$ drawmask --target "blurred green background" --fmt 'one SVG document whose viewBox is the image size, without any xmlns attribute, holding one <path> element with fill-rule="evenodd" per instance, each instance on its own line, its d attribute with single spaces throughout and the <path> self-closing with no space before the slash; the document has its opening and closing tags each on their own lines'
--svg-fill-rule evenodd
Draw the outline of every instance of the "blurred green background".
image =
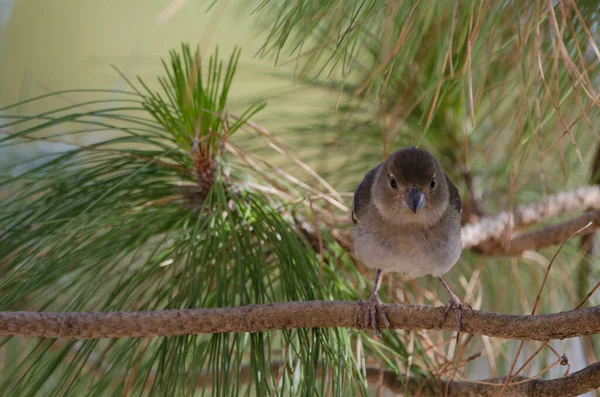
<svg viewBox="0 0 600 397">
<path fill-rule="evenodd" d="M 127 89 L 126 84 L 110 65 L 114 65 L 129 78 L 141 77 L 151 85 L 163 71 L 160 61 L 172 48 L 178 48 L 181 42 L 188 42 L 200 46 L 202 53 L 212 53 L 218 44 L 221 54 L 230 54 L 236 44 L 242 48 L 239 71 L 232 89 L 231 111 L 257 97 L 276 97 L 260 115 L 262 123 L 269 119 L 267 127 L 276 129 L 280 123 L 288 123 L 290 119 L 281 117 L 281 112 L 292 113 L 323 110 L 326 105 L 333 110 L 333 104 L 329 101 L 334 94 L 289 80 L 295 65 L 275 69 L 272 60 L 255 57 L 264 42 L 266 35 L 257 32 L 253 18 L 248 17 L 249 6 L 237 11 L 235 2 L 191 1 L 164 1 L 131 2 L 109 1 L 104 2 L 58 1 L 4 1 L 0 7 L 1 22 L 0 103 L 5 105 L 50 92 L 74 88 Z M 19 107 L 20 112 L 34 113 L 53 105 L 59 105 L 59 99 L 51 99 L 57 103 L 28 104 Z M 64 96 L 64 103 L 68 102 L 70 97 Z"/>
</svg>

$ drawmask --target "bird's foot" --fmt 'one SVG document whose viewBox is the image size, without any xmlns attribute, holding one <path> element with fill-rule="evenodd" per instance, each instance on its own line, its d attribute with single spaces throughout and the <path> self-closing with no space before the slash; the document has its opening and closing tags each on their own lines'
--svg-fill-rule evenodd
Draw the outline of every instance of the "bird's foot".
<svg viewBox="0 0 600 397">
<path fill-rule="evenodd" d="M 450 293 L 450 298 L 448 303 L 446 306 L 439 325 L 441 328 L 451 308 L 455 310 L 456 321 L 457 325 L 457 341 L 462 329 L 462 314 L 464 309 L 469 309 L 472 313 L 473 309 L 468 303 L 463 303 L 454 293 Z"/>
<path fill-rule="evenodd" d="M 372 327 L 377 337 L 381 337 L 381 333 L 379 329 L 377 315 L 379 314 L 383 320 L 386 327 L 390 328 L 390 323 L 384 310 L 382 310 L 381 305 L 382 303 L 377 294 L 378 293 L 372 292 L 367 303 L 367 307 L 365 313 L 364 322 L 365 328 Z"/>
</svg>

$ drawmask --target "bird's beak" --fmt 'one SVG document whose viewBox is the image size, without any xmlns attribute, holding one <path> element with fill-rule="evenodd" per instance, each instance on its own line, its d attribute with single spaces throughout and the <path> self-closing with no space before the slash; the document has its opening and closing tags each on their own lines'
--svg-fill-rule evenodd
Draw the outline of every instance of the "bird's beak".
<svg viewBox="0 0 600 397">
<path fill-rule="evenodd" d="M 425 203 L 425 198 L 423 192 L 419 189 L 413 186 L 408 192 L 405 197 L 406 203 L 411 211 L 415 214 L 422 208 Z"/>
</svg>

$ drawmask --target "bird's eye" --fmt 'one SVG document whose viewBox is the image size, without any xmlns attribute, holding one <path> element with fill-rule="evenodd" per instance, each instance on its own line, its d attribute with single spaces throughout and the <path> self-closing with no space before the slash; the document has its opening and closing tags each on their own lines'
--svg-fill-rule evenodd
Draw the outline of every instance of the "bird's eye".
<svg viewBox="0 0 600 397">
<path fill-rule="evenodd" d="M 432 180 L 430 185 L 432 189 L 433 188 L 434 188 L 436 184 L 436 178 L 432 178 L 434 179 Z"/>
<path fill-rule="evenodd" d="M 390 181 L 390 186 L 395 189 L 397 187 L 397 183 L 395 179 L 392 178 Z"/>
</svg>

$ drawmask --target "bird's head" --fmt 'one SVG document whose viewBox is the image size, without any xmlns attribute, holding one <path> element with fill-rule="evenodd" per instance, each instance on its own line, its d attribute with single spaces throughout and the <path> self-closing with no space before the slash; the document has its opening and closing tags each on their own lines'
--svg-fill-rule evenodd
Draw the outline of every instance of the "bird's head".
<svg viewBox="0 0 600 397">
<path fill-rule="evenodd" d="M 435 158 L 427 151 L 413 147 L 397 150 L 390 155 L 378 170 L 372 189 L 372 197 L 378 210 L 384 218 L 396 223 L 411 223 L 432 224 L 438 221 L 448 206 L 449 196 L 447 182 L 444 174 Z"/>
</svg>

